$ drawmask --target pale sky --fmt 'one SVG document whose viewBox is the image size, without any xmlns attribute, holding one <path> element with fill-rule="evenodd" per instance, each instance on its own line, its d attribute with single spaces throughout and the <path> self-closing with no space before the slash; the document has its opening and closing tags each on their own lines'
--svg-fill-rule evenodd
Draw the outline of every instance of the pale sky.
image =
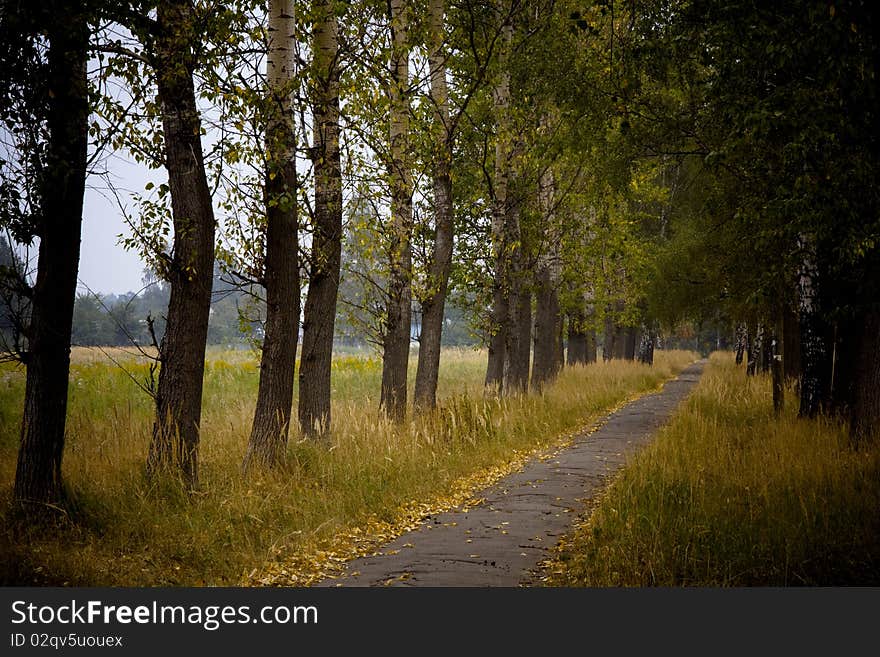
<svg viewBox="0 0 880 657">
<path fill-rule="evenodd" d="M 117 202 L 105 183 L 99 177 L 91 176 L 88 181 L 84 202 L 79 281 L 79 292 L 91 291 L 104 294 L 119 294 L 127 292 L 137 292 L 141 289 L 144 264 L 135 251 L 127 251 L 118 243 L 120 234 L 130 235 Z M 105 167 L 111 171 L 111 178 L 121 201 L 131 207 L 131 192 L 144 193 L 144 185 L 151 179 L 159 183 L 164 176 L 164 171 L 149 172 L 146 168 L 130 162 L 120 157 L 112 157 L 105 162 Z"/>
</svg>

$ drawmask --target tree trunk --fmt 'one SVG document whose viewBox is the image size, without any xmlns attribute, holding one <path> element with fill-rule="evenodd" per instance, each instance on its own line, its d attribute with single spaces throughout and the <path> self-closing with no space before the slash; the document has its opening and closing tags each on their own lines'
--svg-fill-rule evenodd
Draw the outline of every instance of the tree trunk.
<svg viewBox="0 0 880 657">
<path fill-rule="evenodd" d="M 335 13 L 335 4 L 329 0 L 321 0 L 315 4 L 315 21 L 313 29 L 313 56 L 310 87 L 314 114 L 313 159 L 315 194 L 314 227 L 309 285 L 304 312 L 303 339 L 299 375 L 298 417 L 301 429 L 308 436 L 326 436 L 331 429 L 331 370 L 337 299 L 340 277 L 342 228 L 342 187 L 339 136 L 339 91 L 340 71 L 338 63 L 338 18 Z"/>
<path fill-rule="evenodd" d="M 757 334 L 757 325 L 754 323 L 750 323 L 746 337 L 746 352 L 747 363 L 746 372 L 747 376 L 752 376 L 756 374 L 758 361 Z"/>
<path fill-rule="evenodd" d="M 829 385 L 828 404 L 828 411 L 841 417 L 849 417 L 854 399 L 856 374 L 862 354 L 860 354 L 860 336 L 865 320 L 864 316 L 857 316 L 853 318 L 842 318 L 834 323 L 831 342 L 832 348 L 831 380 Z"/>
<path fill-rule="evenodd" d="M 802 263 L 798 284 L 799 319 L 801 350 L 800 404 L 799 415 L 803 417 L 814 417 L 819 411 L 827 398 L 830 381 L 830 362 L 826 326 L 820 315 L 818 288 L 818 270 L 815 263 L 816 259 L 815 248 L 801 241 L 807 252 Z"/>
<path fill-rule="evenodd" d="M 656 335 L 655 330 L 651 328 L 647 328 L 642 332 L 638 352 L 638 358 L 639 362 L 649 365 L 653 365 Z"/>
<path fill-rule="evenodd" d="M 781 339 L 782 331 L 782 317 L 778 314 L 773 333 L 769 336 L 770 350 L 769 356 L 771 364 L 773 405 L 775 414 L 780 414 L 784 407 L 784 391 L 785 387 L 784 372 L 784 344 Z"/>
<path fill-rule="evenodd" d="M 610 308 L 607 310 L 604 324 L 603 347 L 603 361 L 606 362 L 614 358 L 615 342 L 615 327 L 610 312 Z"/>
<path fill-rule="evenodd" d="M 535 390 L 540 390 L 544 384 L 552 380 L 557 373 L 558 331 L 559 304 L 556 290 L 553 284 L 549 266 L 540 266 L 536 276 L 536 307 L 534 349 L 534 364 L 531 382 L 531 387 Z"/>
<path fill-rule="evenodd" d="M 588 339 L 587 332 L 584 328 L 584 316 L 582 312 L 569 312 L 568 335 L 567 364 L 570 365 L 583 364 L 587 364 Z"/>
<path fill-rule="evenodd" d="M 502 25 L 498 59 L 500 72 L 493 92 L 493 107 L 496 129 L 491 236 L 491 259 L 494 270 L 492 285 L 492 305 L 490 313 L 490 323 L 489 350 L 485 386 L 500 394 L 504 392 L 504 372 L 507 359 L 506 347 L 509 341 L 510 291 L 507 228 L 509 207 L 508 202 L 508 189 L 510 158 L 510 127 L 509 122 L 510 88 L 509 54 L 513 32 L 512 24 L 507 22 Z"/>
<path fill-rule="evenodd" d="M 509 300 L 505 352 L 506 356 L 505 389 L 509 392 L 528 392 L 531 343 L 531 286 L 529 280 L 527 247 L 522 234 L 519 208 L 515 206 L 508 209 L 505 228 L 505 242 L 509 245 L 506 268 L 509 274 Z"/>
<path fill-rule="evenodd" d="M 770 367 L 773 360 L 773 341 L 775 337 L 773 333 L 769 327 L 763 326 L 761 329 L 761 372 L 766 373 L 770 371 Z"/>
<path fill-rule="evenodd" d="M 636 327 L 626 327 L 624 330 L 624 340 L 625 344 L 624 349 L 624 358 L 633 361 L 636 359 L 636 353 L 640 338 Z"/>
<path fill-rule="evenodd" d="M 509 391 L 523 393 L 528 392 L 531 355 L 532 327 L 532 297 L 531 288 L 526 281 L 522 280 L 514 300 L 516 305 L 516 314 L 511 320 L 511 330 L 515 335 L 514 348 L 508 350 L 508 382 L 507 387 Z"/>
<path fill-rule="evenodd" d="M 613 357 L 617 359 L 622 359 L 626 358 L 626 328 L 620 325 L 614 325 L 613 330 Z"/>
<path fill-rule="evenodd" d="M 736 365 L 741 365 L 743 361 L 743 358 L 746 347 L 747 335 L 747 329 L 745 323 L 738 323 L 735 330 L 736 355 L 735 360 Z"/>
<path fill-rule="evenodd" d="M 784 375 L 787 380 L 797 380 L 800 372 L 800 338 L 797 315 L 786 302 L 783 311 L 783 322 L 782 337 L 784 356 L 783 367 Z"/>
<path fill-rule="evenodd" d="M 156 41 L 156 79 L 163 116 L 165 159 L 171 196 L 174 234 L 173 251 L 168 273 L 171 291 L 165 332 L 160 349 L 161 366 L 156 395 L 156 415 L 147 464 L 148 473 L 153 474 L 160 470 L 176 470 L 187 487 L 196 488 L 198 484 L 198 452 L 205 349 L 212 288 L 215 225 L 211 197 L 206 178 L 201 140 L 201 125 L 194 94 L 192 46 L 195 28 L 191 4 L 183 0 L 174 0 L 158 4 L 159 36 Z"/>
<path fill-rule="evenodd" d="M 270 469 L 283 460 L 287 444 L 292 404 L 300 310 L 299 290 L 296 148 L 292 82 L 295 76 L 294 25 L 294 0 L 269 0 L 267 80 L 270 113 L 266 128 L 266 173 L 264 184 L 266 215 L 266 244 L 264 278 L 266 293 L 266 318 L 256 405 L 251 435 L 242 468 L 245 472 L 253 465 Z"/>
<path fill-rule="evenodd" d="M 855 379 L 853 387 L 853 400 L 850 421 L 851 436 L 856 444 L 876 440 L 880 432 L 880 307 L 874 305 L 864 314 L 861 331 L 857 338 L 859 343 L 858 354 L 858 362 L 855 372 Z"/>
<path fill-rule="evenodd" d="M 597 360 L 597 342 L 596 331 L 592 329 L 587 331 L 587 342 L 586 363 L 595 363 Z"/>
<path fill-rule="evenodd" d="M 556 346 L 554 370 L 557 374 L 563 370 L 565 365 L 565 316 L 559 309 L 556 316 L 556 335 L 555 342 Z M 557 306 L 559 305 L 558 301 Z"/>
<path fill-rule="evenodd" d="M 389 0 L 390 11 L 392 51 L 390 62 L 391 76 L 389 84 L 390 110 L 390 148 L 389 175 L 391 182 L 391 212 L 387 314 L 383 343 L 383 368 L 380 404 L 390 418 L 399 421 L 405 417 L 407 401 L 407 373 L 411 335 L 411 281 L 412 259 L 411 242 L 412 220 L 412 176 L 409 167 L 409 86 L 408 4 L 402 0 Z"/>
<path fill-rule="evenodd" d="M 538 186 L 538 204 L 540 213 L 543 249 L 538 258 L 537 271 L 535 275 L 536 312 L 534 348 L 534 364 L 530 386 L 535 390 L 539 390 L 547 383 L 553 380 L 559 372 L 559 354 L 561 346 L 561 313 L 558 295 L 560 272 L 558 247 L 560 239 L 555 213 L 556 184 L 552 169 L 548 166 L 541 175 Z M 541 122 L 544 127 L 547 122 L 545 116 Z"/>
<path fill-rule="evenodd" d="M 429 0 L 430 46 L 430 97 L 434 107 L 434 124 L 435 144 L 433 181 L 435 226 L 433 252 L 428 273 L 428 293 L 422 303 L 422 325 L 414 395 L 414 402 L 417 408 L 431 408 L 435 406 L 440 357 L 443 322 L 453 248 L 453 206 L 452 185 L 450 172 L 453 140 L 450 122 L 444 44 L 444 30 L 445 0 Z"/>
<path fill-rule="evenodd" d="M 86 13 L 80 2 L 59 4 L 48 31 L 48 141 L 46 159 L 40 182 L 42 207 L 37 275 L 32 298 L 30 330 L 28 344 L 25 398 L 13 495 L 16 503 L 37 504 L 30 512 L 51 508 L 61 502 L 63 494 L 61 468 L 64 445 L 72 321 L 80 250 L 80 236 L 86 172 L 88 118 L 87 54 L 89 35 Z"/>
</svg>

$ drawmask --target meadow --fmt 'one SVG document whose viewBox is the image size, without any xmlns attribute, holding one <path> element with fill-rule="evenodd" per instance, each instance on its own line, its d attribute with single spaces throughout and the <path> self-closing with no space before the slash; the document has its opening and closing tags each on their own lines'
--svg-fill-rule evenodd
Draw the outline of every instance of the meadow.
<svg viewBox="0 0 880 657">
<path fill-rule="evenodd" d="M 30 528 L 17 523 L 10 510 L 24 386 L 24 369 L 6 362 L 0 369 L 0 582 L 23 585 L 306 585 L 339 567 L 342 560 L 366 553 L 428 514 L 466 503 L 476 491 L 516 468 L 536 452 L 560 445 L 615 406 L 655 388 L 695 359 L 693 352 L 659 351 L 653 367 L 621 361 L 565 368 L 555 383 L 539 394 L 494 398 L 483 393 L 485 351 L 445 350 L 441 362 L 438 410 L 395 425 L 377 411 L 382 361 L 368 354 L 344 354 L 333 360 L 333 434 L 329 444 L 316 444 L 291 433 L 286 466 L 279 472 L 242 477 L 240 467 L 250 430 L 258 378 L 257 360 L 251 351 L 208 351 L 201 430 L 201 488 L 193 494 L 184 493 L 174 481 L 145 479 L 144 466 L 151 429 L 152 401 L 138 385 L 150 378 L 148 362 L 122 351 L 75 348 L 72 355 L 64 474 L 69 504 L 58 525 Z"/>
<path fill-rule="evenodd" d="M 844 424 L 828 418 L 810 420 L 797 418 L 797 403 L 790 388 L 785 412 L 774 416 L 769 376 L 747 377 L 730 354 L 716 352 L 692 396 L 648 448 L 638 454 L 620 474 L 578 529 L 560 545 L 557 556 L 544 567 L 545 584 L 559 586 L 856 586 L 880 584 L 880 444 L 852 446 Z"/>
</svg>

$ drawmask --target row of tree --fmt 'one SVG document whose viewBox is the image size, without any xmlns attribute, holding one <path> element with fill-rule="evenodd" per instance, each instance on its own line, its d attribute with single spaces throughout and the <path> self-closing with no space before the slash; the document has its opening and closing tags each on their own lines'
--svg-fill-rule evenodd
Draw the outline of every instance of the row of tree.
<svg viewBox="0 0 880 657">
<path fill-rule="evenodd" d="M 66 381 L 85 177 L 109 153 L 122 151 L 157 171 L 157 179 L 137 198 L 127 245 L 138 250 L 169 289 L 147 472 L 173 471 L 190 487 L 197 487 L 200 404 L 215 255 L 228 276 L 265 300 L 264 334 L 255 414 L 244 467 L 272 467 L 283 459 L 290 426 L 318 440 L 331 432 L 330 368 L 341 283 L 355 286 L 344 316 L 364 330 L 383 351 L 381 406 L 392 419 L 405 418 L 414 307 L 420 331 L 413 407 L 422 413 L 435 407 L 441 343 L 450 294 L 457 295 L 488 347 L 486 391 L 503 395 L 541 389 L 564 365 L 594 361 L 600 332 L 604 357 L 651 359 L 658 332 L 685 319 L 727 328 L 801 354 L 797 368 L 803 414 L 846 407 L 856 435 L 868 435 L 877 424 L 877 313 L 876 92 L 873 8 L 859 1 L 830 4 L 793 0 L 771 7 L 706 0 L 595 1 L 537 0 L 378 2 L 258 0 L 90 0 L 46 2 L 35 12 L 18 0 L 3 4 L 3 117 L 14 156 L 3 161 L 2 224 L 17 243 L 39 247 L 36 277 L 5 276 L 29 306 L 20 351 L 29 369 L 15 496 L 17 500 L 55 503 L 60 499 Z M 297 419 L 291 416 L 297 348 L 301 351 Z M 358 247 L 343 254 L 343 234 Z"/>
</svg>

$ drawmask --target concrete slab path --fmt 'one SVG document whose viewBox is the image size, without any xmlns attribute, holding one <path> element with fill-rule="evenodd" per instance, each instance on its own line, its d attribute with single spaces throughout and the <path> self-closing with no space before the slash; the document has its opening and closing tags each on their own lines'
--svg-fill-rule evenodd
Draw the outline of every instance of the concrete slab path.
<svg viewBox="0 0 880 657">
<path fill-rule="evenodd" d="M 700 379 L 705 360 L 687 367 L 678 377 L 666 383 L 661 391 L 641 397 L 609 416 L 602 426 L 594 433 L 576 438 L 573 444 L 549 459 L 537 459 L 477 495 L 484 502 L 465 511 L 453 511 L 429 517 L 420 527 L 399 537 L 382 548 L 378 554 L 350 561 L 343 576 L 321 581 L 315 586 L 517 586 L 527 581 L 529 574 L 563 535 L 569 531 L 575 518 L 584 511 L 586 502 L 602 490 L 607 477 L 623 466 L 629 454 L 648 443 Z"/>
</svg>

